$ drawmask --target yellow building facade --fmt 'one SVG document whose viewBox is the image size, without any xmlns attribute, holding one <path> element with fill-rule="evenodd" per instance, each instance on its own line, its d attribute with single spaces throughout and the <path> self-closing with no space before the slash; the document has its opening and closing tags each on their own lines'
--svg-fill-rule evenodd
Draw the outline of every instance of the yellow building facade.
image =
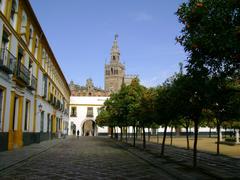
<svg viewBox="0 0 240 180">
<path fill-rule="evenodd" d="M 28 0 L 0 0 L 0 151 L 8 150 L 55 137 L 55 136 L 67 131 L 68 125 L 68 113 L 70 97 L 70 89 L 44 34 L 38 21 Z"/>
</svg>

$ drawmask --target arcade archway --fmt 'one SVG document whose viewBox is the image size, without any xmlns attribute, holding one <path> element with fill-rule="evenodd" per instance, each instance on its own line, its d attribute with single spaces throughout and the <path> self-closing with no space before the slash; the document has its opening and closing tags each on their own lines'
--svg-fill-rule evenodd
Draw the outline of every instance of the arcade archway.
<svg viewBox="0 0 240 180">
<path fill-rule="evenodd" d="M 92 120 L 87 120 L 83 123 L 82 128 L 82 136 L 92 136 L 96 135 L 96 123 Z"/>
</svg>

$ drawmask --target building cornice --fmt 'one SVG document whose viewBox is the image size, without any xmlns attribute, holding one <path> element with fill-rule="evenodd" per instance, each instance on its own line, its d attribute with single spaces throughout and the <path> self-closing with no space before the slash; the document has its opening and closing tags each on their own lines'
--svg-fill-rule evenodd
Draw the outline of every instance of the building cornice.
<svg viewBox="0 0 240 180">
<path fill-rule="evenodd" d="M 21 0 L 19 1 L 24 1 L 27 9 L 30 11 L 28 11 L 31 15 L 31 17 L 37 27 L 39 31 L 42 36 L 42 39 L 46 45 L 48 50 L 49 50 L 49 52 L 52 57 L 53 64 L 54 64 L 58 71 L 59 71 L 60 75 L 64 81 L 66 87 L 70 97 L 71 92 L 66 79 L 60 67 L 52 50 L 48 42 L 43 30 L 42 29 L 40 24 L 37 18 L 29 1 L 30 0 Z"/>
</svg>

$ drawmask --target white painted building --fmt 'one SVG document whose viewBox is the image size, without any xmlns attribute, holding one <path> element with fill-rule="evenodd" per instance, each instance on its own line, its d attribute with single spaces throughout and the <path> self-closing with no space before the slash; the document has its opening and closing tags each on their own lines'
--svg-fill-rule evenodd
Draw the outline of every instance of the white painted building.
<svg viewBox="0 0 240 180">
<path fill-rule="evenodd" d="M 95 122 L 95 121 L 100 109 L 103 105 L 105 101 L 108 97 L 96 96 L 71 96 L 70 99 L 70 112 L 69 125 L 69 129 L 68 134 L 71 135 L 77 135 L 77 131 L 79 131 L 79 135 L 82 136 L 94 136 L 108 133 L 108 127 L 98 127 Z"/>
</svg>

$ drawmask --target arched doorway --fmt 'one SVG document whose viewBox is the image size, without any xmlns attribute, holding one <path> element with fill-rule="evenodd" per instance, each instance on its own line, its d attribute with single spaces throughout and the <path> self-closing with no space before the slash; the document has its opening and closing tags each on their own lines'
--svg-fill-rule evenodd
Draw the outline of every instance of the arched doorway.
<svg viewBox="0 0 240 180">
<path fill-rule="evenodd" d="M 73 123 L 75 122 L 71 122 L 71 133 L 72 135 L 76 135 L 76 124 Z"/>
<path fill-rule="evenodd" d="M 94 121 L 92 120 L 87 120 L 83 123 L 82 128 L 82 135 L 85 136 L 94 136 L 95 134 L 95 130 L 96 128 L 95 127 L 96 125 Z"/>
</svg>

